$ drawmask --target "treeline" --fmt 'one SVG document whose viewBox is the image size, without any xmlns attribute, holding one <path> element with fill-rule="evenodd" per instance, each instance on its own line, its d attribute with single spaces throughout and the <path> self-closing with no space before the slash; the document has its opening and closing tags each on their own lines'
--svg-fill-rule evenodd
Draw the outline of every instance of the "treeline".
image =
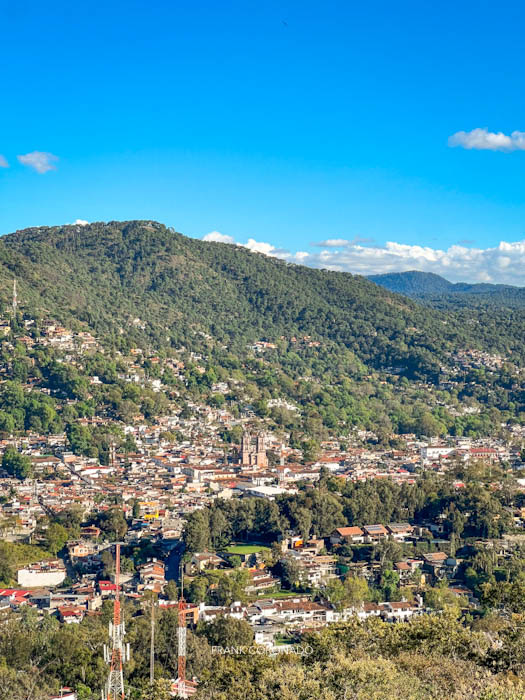
<svg viewBox="0 0 525 700">
<path fill-rule="evenodd" d="M 425 474 L 412 484 L 398 484 L 390 480 L 372 480 L 356 483 L 331 477 L 325 471 L 315 486 L 303 486 L 298 494 L 282 496 L 273 501 L 267 499 L 249 498 L 225 500 L 216 498 L 209 507 L 193 512 L 188 518 L 184 533 L 186 548 L 192 552 L 220 549 L 235 540 L 274 542 L 292 529 L 304 538 L 315 537 L 327 538 L 337 527 L 406 521 L 419 522 L 441 516 L 446 535 L 454 534 L 455 538 L 468 537 L 498 537 L 514 527 L 509 507 L 516 501 L 511 481 L 505 489 L 495 491 L 472 473 L 465 486 L 458 489 L 453 487 L 451 478 Z"/>
<path fill-rule="evenodd" d="M 343 700 L 348 698 L 386 700 L 432 700 L 473 698 L 477 700 L 518 700 L 524 696 L 525 655 L 520 632 L 520 620 L 486 617 L 474 622 L 456 619 L 448 613 L 420 617 L 411 622 L 392 625 L 375 618 L 364 623 L 354 620 L 294 639 L 295 649 L 302 654 L 282 654 L 277 658 L 263 654 L 235 653 L 235 649 L 252 648 L 254 631 L 242 620 L 222 618 L 187 632 L 187 677 L 197 677 L 200 685 L 195 700 L 270 700 L 295 697 L 299 700 Z M 75 687 L 79 700 L 98 700 L 108 671 L 103 659 L 103 644 L 107 642 L 107 626 L 113 607 L 108 600 L 99 615 L 87 616 L 80 625 L 60 625 L 55 618 L 45 615 L 41 620 L 34 610 L 27 608 L 16 614 L 4 615 L 0 640 L 0 700 L 45 700 L 63 686 Z M 177 610 L 158 611 L 155 634 L 155 680 L 152 687 L 149 682 L 150 630 L 149 600 L 144 600 L 141 607 L 125 603 L 123 610 L 127 630 L 126 639 L 131 645 L 131 661 L 125 667 L 126 696 L 133 700 L 169 700 L 169 679 L 177 676 Z M 217 646 L 226 652 L 217 654 Z"/>
</svg>

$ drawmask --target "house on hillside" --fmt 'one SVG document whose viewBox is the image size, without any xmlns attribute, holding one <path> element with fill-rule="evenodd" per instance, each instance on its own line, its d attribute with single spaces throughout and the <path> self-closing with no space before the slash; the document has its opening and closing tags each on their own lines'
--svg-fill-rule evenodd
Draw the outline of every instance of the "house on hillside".
<svg viewBox="0 0 525 700">
<path fill-rule="evenodd" d="M 365 542 L 371 543 L 372 542 L 377 542 L 381 540 L 385 539 L 389 536 L 389 532 L 387 530 L 383 525 L 379 524 L 375 524 L 371 525 L 367 525 L 363 526 L 363 530 L 365 535 Z"/>
<path fill-rule="evenodd" d="M 336 528 L 330 535 L 330 544 L 355 543 L 363 543 L 365 540 L 365 534 L 361 528 L 354 526 L 349 527 Z"/>
<path fill-rule="evenodd" d="M 413 526 L 408 523 L 389 523 L 386 527 L 389 534 L 392 538 L 398 541 L 403 541 L 409 537 L 413 535 Z"/>
</svg>

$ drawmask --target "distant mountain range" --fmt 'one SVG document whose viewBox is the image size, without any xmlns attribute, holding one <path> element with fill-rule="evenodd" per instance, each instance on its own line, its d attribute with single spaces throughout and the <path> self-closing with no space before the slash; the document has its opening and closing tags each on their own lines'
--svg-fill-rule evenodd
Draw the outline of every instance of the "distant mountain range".
<svg viewBox="0 0 525 700">
<path fill-rule="evenodd" d="M 417 271 L 371 275 L 366 277 L 371 281 L 393 292 L 405 295 L 414 299 L 429 301 L 434 300 L 442 305 L 447 300 L 454 304 L 471 301 L 477 304 L 482 303 L 493 303 L 498 305 L 520 307 L 525 306 L 525 288 L 508 285 L 479 283 L 475 284 L 463 283 L 453 283 L 442 277 L 433 273 Z"/>
</svg>

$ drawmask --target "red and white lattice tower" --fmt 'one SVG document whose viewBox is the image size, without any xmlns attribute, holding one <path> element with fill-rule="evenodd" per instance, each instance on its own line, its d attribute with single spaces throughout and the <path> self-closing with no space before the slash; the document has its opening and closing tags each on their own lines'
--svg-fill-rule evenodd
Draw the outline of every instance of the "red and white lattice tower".
<svg viewBox="0 0 525 700">
<path fill-rule="evenodd" d="M 195 682 L 186 679 L 186 647 L 187 619 L 189 611 L 184 599 L 183 576 L 183 572 L 181 569 L 181 593 L 178 605 L 178 628 L 177 632 L 178 648 L 178 676 L 172 686 L 172 691 L 180 698 L 189 698 L 196 692 L 197 688 Z"/>
<path fill-rule="evenodd" d="M 125 627 L 124 621 L 121 619 L 120 596 L 120 543 L 117 543 L 115 556 L 116 560 L 116 572 L 115 579 L 116 587 L 114 605 L 113 621 L 109 623 L 109 631 L 110 645 L 104 645 L 104 657 L 106 662 L 110 665 L 110 669 L 105 690 L 102 694 L 103 700 L 124 700 L 125 696 L 123 674 L 123 664 L 130 659 L 130 650 L 129 643 L 124 645 Z"/>
<path fill-rule="evenodd" d="M 186 689 L 186 631 L 187 633 L 184 599 L 182 595 L 181 595 L 178 606 L 178 629 L 177 633 L 178 645 L 178 673 L 177 684 L 178 696 L 182 698 L 187 698 Z"/>
</svg>

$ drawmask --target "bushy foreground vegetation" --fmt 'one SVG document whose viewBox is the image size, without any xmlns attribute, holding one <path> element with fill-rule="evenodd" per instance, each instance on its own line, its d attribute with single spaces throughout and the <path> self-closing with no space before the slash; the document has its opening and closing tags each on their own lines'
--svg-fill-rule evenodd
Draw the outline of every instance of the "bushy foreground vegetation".
<svg viewBox="0 0 525 700">
<path fill-rule="evenodd" d="M 242 653 L 242 648 L 252 648 L 253 633 L 249 625 L 243 621 L 223 619 L 188 632 L 188 673 L 199 678 L 200 684 L 196 698 L 210 700 L 349 700 L 396 700 L 403 697 L 411 700 L 474 699 L 481 700 L 517 700 L 524 696 L 525 653 L 521 642 L 524 620 L 521 615 L 505 620 L 488 617 L 472 622 L 455 619 L 453 615 L 425 616 L 406 623 L 389 624 L 376 619 L 361 623 L 356 620 L 304 635 L 296 648 L 305 652 L 301 655 L 282 653 L 277 658 L 262 654 Z M 106 671 L 102 653 L 111 606 L 106 602 L 101 615 L 88 617 L 79 625 L 60 626 L 53 618 L 37 619 L 32 610 L 23 611 L 19 619 L 2 620 L 2 635 L 0 639 L 0 700 L 47 700 L 48 694 L 61 685 L 75 686 L 80 700 L 99 699 Z M 156 634 L 156 683 L 150 688 L 148 667 L 150 625 L 146 605 L 144 611 L 125 606 L 129 641 L 132 647 L 132 660 L 127 666 L 128 698 L 139 700 L 168 700 L 168 679 L 176 676 L 176 610 L 159 613 Z M 216 653 L 218 646 L 234 653 Z"/>
</svg>

